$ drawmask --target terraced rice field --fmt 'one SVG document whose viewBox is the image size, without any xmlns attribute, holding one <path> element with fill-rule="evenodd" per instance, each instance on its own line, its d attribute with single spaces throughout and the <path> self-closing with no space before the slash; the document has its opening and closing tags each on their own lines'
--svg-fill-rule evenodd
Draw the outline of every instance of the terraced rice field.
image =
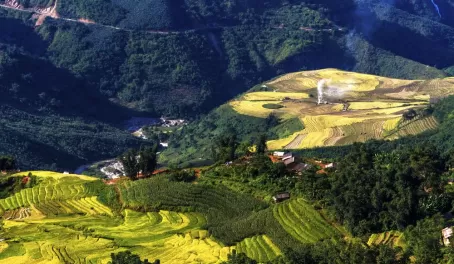
<svg viewBox="0 0 454 264">
<path fill-rule="evenodd" d="M 396 247 L 400 247 L 404 248 L 405 246 L 405 242 L 403 237 L 403 233 L 398 231 L 390 231 L 386 232 L 377 234 L 372 234 L 369 239 L 367 243 L 369 246 L 376 245 L 384 244 L 385 245 L 391 245 Z"/>
<path fill-rule="evenodd" d="M 294 93 L 274 92 L 252 92 L 244 95 L 243 99 L 249 101 L 281 101 L 287 98 L 288 99 L 305 99 L 309 98 L 309 94 L 305 93 Z"/>
<path fill-rule="evenodd" d="M 411 109 L 424 109 L 429 103 L 430 98 L 454 94 L 454 78 L 449 78 L 430 80 L 402 80 L 330 69 L 293 73 L 282 76 L 263 84 L 277 92 L 254 92 L 248 93 L 229 103 L 239 114 L 265 118 L 274 113 L 281 119 L 298 118 L 303 122 L 305 129 L 301 131 L 294 131 L 292 135 L 269 141 L 268 146 L 269 150 L 286 149 L 295 149 L 342 145 L 365 141 L 371 139 L 394 139 L 407 135 L 413 135 L 434 128 L 438 125 L 435 119 L 431 118 L 402 127 L 401 121 L 403 113 Z M 328 104 L 317 104 L 318 86 L 323 90 L 323 98 Z M 263 108 L 263 103 L 272 103 L 282 105 L 282 108 L 275 110 Z M 285 98 L 299 100 L 284 100 Z"/>
<path fill-rule="evenodd" d="M 86 204 L 92 204 L 96 207 L 100 205 L 96 203 L 95 198 L 85 199 L 85 197 L 94 196 L 94 193 L 85 187 L 86 179 L 69 175 L 67 176 L 58 178 L 52 177 L 41 177 L 42 182 L 37 186 L 32 188 L 24 189 L 5 199 L 0 199 L 0 213 L 4 212 L 8 210 L 12 210 L 24 207 L 28 207 L 31 205 L 37 205 L 47 204 L 52 201 L 60 201 L 73 200 L 70 202 L 65 203 L 73 203 L 75 207 L 82 206 L 78 208 L 85 210 L 83 206 L 87 205 L 90 209 L 92 206 Z M 53 202 L 50 206 L 58 204 Z M 65 206 L 62 202 L 60 206 Z M 19 175 L 28 175 L 26 173 Z"/>
<path fill-rule="evenodd" d="M 432 116 L 428 117 L 427 117 L 420 119 L 419 119 L 412 121 L 403 122 L 399 127 L 398 131 L 395 133 L 390 135 L 389 138 L 396 138 L 404 136 L 413 135 L 415 135 L 424 132 L 424 131 L 436 129 L 438 125 L 438 121 Z"/>
<path fill-rule="evenodd" d="M 260 262 L 267 262 L 274 259 L 278 256 L 282 254 L 281 250 L 265 235 L 255 236 L 251 238 L 247 238 L 241 242 L 236 245 L 236 249 L 238 253 L 245 253 L 247 256 Z"/>
<path fill-rule="evenodd" d="M 236 111 L 241 114 L 254 116 L 255 117 L 265 118 L 267 117 L 272 113 L 279 114 L 277 115 L 282 115 L 286 112 L 285 111 L 281 109 L 276 110 L 264 108 L 263 105 L 268 104 L 272 104 L 281 103 L 278 101 L 234 101 L 229 104 L 233 107 L 233 109 Z"/>
<path fill-rule="evenodd" d="M 259 261 L 269 261 L 281 254 L 280 249 L 265 235 L 255 236 L 244 240 L 231 247 L 224 246 L 213 239 L 210 233 L 202 228 L 207 225 L 207 220 L 203 215 L 193 212 L 184 213 L 171 211 L 142 212 L 126 209 L 119 215 L 100 202 L 86 183 L 94 179 L 46 172 L 33 172 L 33 175 L 39 175 L 40 184 L 35 187 L 23 190 L 10 197 L 1 200 L 4 233 L 8 239 L 0 242 L 0 263 L 108 263 L 111 253 L 128 250 L 150 260 L 160 259 L 162 263 L 218 263 L 227 260 L 227 255 L 236 249 Z M 123 193 L 125 199 L 133 200 L 136 194 L 125 189 Z M 221 208 L 226 205 L 214 203 L 212 207 Z M 27 171 L 16 176 L 28 175 Z M 193 195 L 199 195 L 198 191 Z"/>
<path fill-rule="evenodd" d="M 326 239 L 341 236 L 341 232 L 333 226 L 328 223 L 317 211 L 303 200 L 301 199 L 295 199 L 280 204 L 275 207 L 273 212 L 274 216 L 286 231 L 295 238 L 303 243 L 313 243 L 323 239 Z"/>
</svg>

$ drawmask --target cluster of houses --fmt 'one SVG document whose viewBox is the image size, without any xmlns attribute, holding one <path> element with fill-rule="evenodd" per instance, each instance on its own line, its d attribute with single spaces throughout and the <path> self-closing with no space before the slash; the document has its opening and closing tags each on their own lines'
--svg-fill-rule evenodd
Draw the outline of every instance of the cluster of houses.
<svg viewBox="0 0 454 264">
<path fill-rule="evenodd" d="M 323 163 L 322 161 L 314 160 L 309 163 L 302 162 L 300 159 L 291 152 L 275 151 L 270 158 L 275 162 L 282 162 L 286 167 L 290 171 L 300 174 L 304 171 L 309 169 L 315 165 L 319 166 L 321 169 L 316 173 L 324 173 L 326 169 L 333 168 L 337 167 L 335 163 Z"/>
<path fill-rule="evenodd" d="M 270 157 L 273 162 L 282 162 L 286 166 L 287 170 L 300 174 L 316 165 L 322 168 L 316 173 L 325 173 L 325 169 L 333 168 L 337 167 L 335 163 L 324 163 L 321 161 L 313 160 L 308 163 L 302 162 L 301 159 L 296 156 L 291 152 L 275 151 Z M 272 198 L 275 203 L 278 203 L 290 199 L 290 193 L 286 192 L 282 192 L 284 193 L 279 193 L 273 196 Z"/>
</svg>

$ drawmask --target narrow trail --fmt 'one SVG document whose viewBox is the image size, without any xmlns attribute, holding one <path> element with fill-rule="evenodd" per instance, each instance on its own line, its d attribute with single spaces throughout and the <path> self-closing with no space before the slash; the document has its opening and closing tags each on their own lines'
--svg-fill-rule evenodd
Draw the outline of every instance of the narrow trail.
<svg viewBox="0 0 454 264">
<path fill-rule="evenodd" d="M 31 8 L 26 8 L 19 4 L 18 0 L 6 0 L 4 4 L 0 4 L 0 8 L 8 9 L 20 12 L 24 12 L 33 14 L 36 19 L 35 27 L 37 27 L 42 25 L 47 17 L 50 17 L 57 20 L 61 20 L 88 25 L 93 25 L 111 29 L 116 30 L 128 32 L 141 32 L 149 34 L 158 34 L 163 35 L 174 34 L 193 33 L 203 31 L 208 31 L 229 28 L 236 26 L 211 26 L 199 27 L 190 29 L 174 30 L 137 30 L 98 23 L 92 20 L 84 18 L 73 18 L 63 17 L 58 14 L 57 10 L 58 0 L 54 0 L 56 1 L 52 7 L 42 8 L 37 7 Z M 299 30 L 309 32 L 322 32 L 343 31 L 343 29 L 339 27 L 332 28 L 326 29 L 315 29 L 308 27 L 300 27 Z M 283 25 L 280 25 L 280 26 L 272 28 L 282 30 L 287 28 Z"/>
<path fill-rule="evenodd" d="M 34 14 L 34 18 L 37 18 L 35 26 L 41 26 L 46 18 L 50 17 L 57 20 L 61 20 L 89 25 L 93 25 L 116 30 L 130 32 L 142 32 L 150 34 L 163 34 L 161 35 L 187 33 L 201 31 L 220 29 L 226 27 L 216 26 L 195 28 L 191 29 L 179 30 L 137 30 L 98 23 L 94 21 L 84 18 L 75 18 L 61 17 L 57 12 L 58 0 L 56 0 L 52 7 L 44 8 L 34 7 L 36 8 L 26 8 L 21 5 L 15 0 L 6 0 L 4 4 L 0 4 L 0 8 L 8 9 L 20 12 L 24 12 Z"/>
</svg>

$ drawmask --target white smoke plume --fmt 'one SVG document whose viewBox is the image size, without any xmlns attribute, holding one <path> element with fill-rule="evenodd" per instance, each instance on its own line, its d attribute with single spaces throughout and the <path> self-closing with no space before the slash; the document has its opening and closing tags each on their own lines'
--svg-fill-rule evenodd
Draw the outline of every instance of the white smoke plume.
<svg viewBox="0 0 454 264">
<path fill-rule="evenodd" d="M 333 83 L 331 79 L 323 79 L 318 82 L 317 87 L 317 104 L 324 104 L 328 102 L 328 99 L 340 99 L 344 98 L 347 92 L 353 90 L 354 86 L 354 80 L 350 80 L 345 83 Z"/>
</svg>

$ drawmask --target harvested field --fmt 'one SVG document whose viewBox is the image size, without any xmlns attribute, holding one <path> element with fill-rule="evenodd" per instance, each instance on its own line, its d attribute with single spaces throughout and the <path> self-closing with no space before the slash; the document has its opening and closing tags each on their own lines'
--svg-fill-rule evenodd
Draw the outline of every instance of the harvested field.
<svg viewBox="0 0 454 264">
<path fill-rule="evenodd" d="M 303 148 L 308 148 L 349 144 L 356 142 L 362 142 L 369 139 L 394 139 L 402 136 L 420 133 L 437 126 L 435 119 L 427 119 L 405 127 L 401 123 L 402 115 L 407 111 L 413 109 L 417 110 L 426 108 L 429 103 L 430 98 L 454 94 L 454 78 L 449 78 L 429 80 L 402 80 L 330 69 L 292 73 L 277 78 L 264 84 L 278 92 L 255 92 L 247 93 L 240 99 L 230 103 L 237 112 L 241 114 L 264 118 L 273 113 L 282 119 L 291 118 L 299 118 L 304 123 L 304 129 L 290 136 L 286 135 L 279 139 L 268 141 L 269 150 Z M 324 79 L 321 90 L 323 95 L 323 104 L 317 104 L 317 85 Z M 267 102 L 273 103 L 285 106 L 279 109 L 264 109 L 260 103 Z M 301 95 L 298 100 L 283 100 L 297 95 Z M 399 134 L 398 129 L 403 129 Z"/>
</svg>

